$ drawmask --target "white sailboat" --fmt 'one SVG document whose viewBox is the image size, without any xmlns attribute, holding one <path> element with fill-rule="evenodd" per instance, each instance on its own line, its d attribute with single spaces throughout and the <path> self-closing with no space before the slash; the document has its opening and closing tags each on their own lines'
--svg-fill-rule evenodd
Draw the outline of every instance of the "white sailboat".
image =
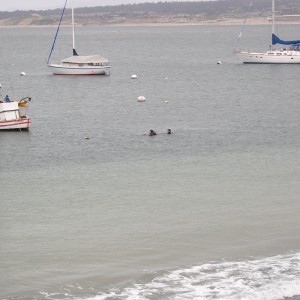
<svg viewBox="0 0 300 300">
<path fill-rule="evenodd" d="M 62 60 L 60 63 L 50 63 L 51 56 L 53 51 L 58 33 L 67 3 L 67 0 L 66 0 L 65 4 L 57 30 L 52 47 L 48 60 L 47 64 L 51 71 L 55 75 L 104 75 L 108 73 L 110 69 L 110 63 L 106 58 L 101 55 L 96 55 L 82 56 L 78 55 L 75 46 L 75 33 L 74 10 L 74 0 L 72 0 L 72 26 L 73 48 L 73 54 L 72 56 Z"/>
<path fill-rule="evenodd" d="M 245 63 L 260 64 L 296 64 L 300 63 L 300 40 L 286 41 L 282 40 L 277 36 L 275 34 L 275 0 L 272 0 L 272 43 L 269 51 L 263 53 L 259 52 L 242 51 L 239 49 L 235 49 L 234 52 L 237 55 L 241 62 Z M 277 44 L 288 46 L 281 49 L 277 49 L 273 46 Z"/>
</svg>

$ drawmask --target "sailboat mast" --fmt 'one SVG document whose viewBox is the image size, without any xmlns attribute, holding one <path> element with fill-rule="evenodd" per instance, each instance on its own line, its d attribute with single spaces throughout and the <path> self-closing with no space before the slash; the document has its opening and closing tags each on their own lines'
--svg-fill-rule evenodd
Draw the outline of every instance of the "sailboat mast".
<svg viewBox="0 0 300 300">
<path fill-rule="evenodd" d="M 272 0 L 272 35 L 275 34 L 275 0 Z M 271 47 L 273 48 L 272 42 L 271 44 L 272 45 Z"/>
<path fill-rule="evenodd" d="M 275 34 L 275 0 L 272 0 L 272 34 Z"/>
<path fill-rule="evenodd" d="M 74 15 L 74 0 L 72 0 L 72 28 L 73 44 L 73 55 L 77 55 L 74 53 L 76 53 L 75 46 L 75 30 Z"/>
</svg>

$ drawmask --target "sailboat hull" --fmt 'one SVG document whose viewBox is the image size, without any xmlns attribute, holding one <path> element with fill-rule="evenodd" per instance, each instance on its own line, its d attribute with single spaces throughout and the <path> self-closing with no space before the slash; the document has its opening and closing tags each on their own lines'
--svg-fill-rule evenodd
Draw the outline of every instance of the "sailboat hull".
<svg viewBox="0 0 300 300">
<path fill-rule="evenodd" d="M 108 66 L 93 67 L 75 66 L 66 66 L 58 64 L 49 64 L 48 66 L 51 70 L 52 74 L 57 75 L 105 75 L 109 73 L 110 67 Z"/>
<path fill-rule="evenodd" d="M 265 53 L 261 53 L 249 52 L 239 51 L 241 52 L 236 52 L 236 54 L 242 63 L 248 64 L 300 64 L 300 52 L 298 51 L 270 51 Z"/>
</svg>

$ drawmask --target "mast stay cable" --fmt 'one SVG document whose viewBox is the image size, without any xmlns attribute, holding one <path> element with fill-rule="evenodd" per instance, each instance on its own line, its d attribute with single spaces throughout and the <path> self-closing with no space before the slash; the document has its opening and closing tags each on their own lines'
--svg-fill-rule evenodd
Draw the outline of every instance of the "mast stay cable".
<svg viewBox="0 0 300 300">
<path fill-rule="evenodd" d="M 237 48 L 238 43 L 239 43 L 243 33 L 246 23 L 250 14 L 250 11 L 253 4 L 253 0 L 252 0 L 249 5 L 247 13 L 242 26 L 238 37 L 236 43 L 236 47 L 234 48 Z"/>
<path fill-rule="evenodd" d="M 63 17 L 64 13 L 67 3 L 68 0 L 66 0 L 65 3 L 61 16 L 58 27 L 57 28 L 57 29 L 54 39 L 50 53 L 48 59 L 47 63 L 48 65 L 53 51 L 54 49 L 55 44 L 58 34 L 60 27 Z"/>
</svg>

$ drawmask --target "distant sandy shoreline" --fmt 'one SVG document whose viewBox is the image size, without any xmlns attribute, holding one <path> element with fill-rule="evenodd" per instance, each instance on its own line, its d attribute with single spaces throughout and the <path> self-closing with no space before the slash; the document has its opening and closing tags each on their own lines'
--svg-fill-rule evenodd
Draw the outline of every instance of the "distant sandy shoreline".
<svg viewBox="0 0 300 300">
<path fill-rule="evenodd" d="M 177 26 L 181 25 L 184 26 L 192 25 L 196 26 L 205 25 L 217 25 L 221 26 L 230 25 L 242 25 L 245 21 L 242 19 L 229 18 L 225 19 L 215 19 L 202 21 L 181 19 L 176 19 L 172 20 L 168 19 L 164 20 L 162 17 L 162 19 L 156 20 L 149 22 L 149 20 L 140 20 L 121 22 L 96 23 L 86 24 L 77 24 L 77 26 L 81 26 L 85 27 L 90 26 Z M 31 21 L 27 19 L 24 23 L 20 22 L 19 24 L 10 24 L 5 20 L 0 20 L 0 28 L 30 27 L 34 28 L 47 27 L 55 27 L 58 25 L 45 24 L 47 25 L 30 25 Z M 247 21 L 247 25 L 267 25 L 271 23 L 265 18 L 249 18 Z M 285 22 L 285 24 L 300 24 L 300 20 L 294 21 Z M 62 27 L 66 27 L 71 26 L 71 24 L 63 24 Z"/>
</svg>

